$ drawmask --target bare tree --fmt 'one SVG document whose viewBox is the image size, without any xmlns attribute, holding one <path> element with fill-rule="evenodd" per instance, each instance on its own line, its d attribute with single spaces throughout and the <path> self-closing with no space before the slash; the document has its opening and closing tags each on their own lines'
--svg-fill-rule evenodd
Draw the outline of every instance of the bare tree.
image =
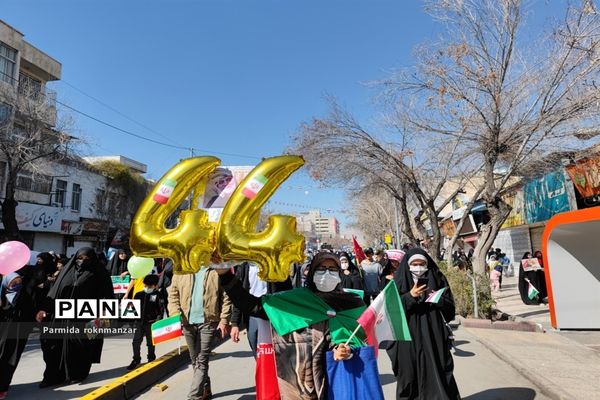
<svg viewBox="0 0 600 400">
<path fill-rule="evenodd" d="M 396 115 L 390 115 L 385 125 L 393 129 L 393 136 L 382 133 L 376 136 L 368 132 L 348 113 L 331 100 L 331 111 L 327 118 L 315 120 L 302 124 L 294 139 L 292 151 L 303 155 L 307 166 L 313 177 L 326 183 L 354 191 L 373 185 L 380 187 L 401 203 L 401 213 L 404 221 L 412 220 L 412 224 L 403 223 L 402 231 L 412 239 L 425 239 L 429 236 L 424 221 L 425 216 L 431 223 L 432 239 L 427 243 L 430 254 L 440 259 L 441 234 L 438 217 L 441 211 L 458 193 L 465 182 L 476 170 L 458 151 L 461 137 L 456 137 L 451 141 L 441 140 L 424 142 L 403 127 Z M 440 196 L 449 186 L 453 188 L 447 196 Z M 414 205 L 416 213 L 409 216 L 410 205 Z"/>
<path fill-rule="evenodd" d="M 104 185 L 97 189 L 95 202 L 91 205 L 99 217 L 109 222 L 109 227 L 113 230 L 118 230 L 129 231 L 131 222 L 138 208 L 147 195 L 149 188 L 148 184 L 142 176 L 127 166 L 118 162 L 110 161 L 103 161 L 92 166 L 92 168 L 106 177 L 106 181 Z"/>
<path fill-rule="evenodd" d="M 3 84 L 0 94 L 0 160 L 6 162 L 6 177 L 5 198 L 1 201 L 2 209 L 2 218 L 5 234 L 7 240 L 17 240 L 21 238 L 16 218 L 16 209 L 18 202 L 16 195 L 18 174 L 23 171 L 33 172 L 33 176 L 42 169 L 44 160 L 61 160 L 66 156 L 73 138 L 64 133 L 68 122 L 56 123 L 56 109 L 51 98 L 43 88 L 28 80 L 24 80 L 16 86 Z"/>
<path fill-rule="evenodd" d="M 440 0 L 428 2 L 428 12 L 445 26 L 443 37 L 431 44 L 420 47 L 417 52 L 418 61 L 414 69 L 400 71 L 384 83 L 384 96 L 402 116 L 402 120 L 410 130 L 427 138 L 445 138 L 450 144 L 460 137 L 458 152 L 482 165 L 483 190 L 482 195 L 491 218 L 483 227 L 475 252 L 475 272 L 484 273 L 486 255 L 511 209 L 501 198 L 503 191 L 524 173 L 532 174 L 531 168 L 546 172 L 552 154 L 559 151 L 576 149 L 590 144 L 575 138 L 574 134 L 589 131 L 596 125 L 600 106 L 600 92 L 597 87 L 600 69 L 600 17 L 592 0 L 582 1 L 580 7 L 568 7 L 564 20 L 546 34 L 537 39 L 524 30 L 524 4 L 518 0 Z"/>
<path fill-rule="evenodd" d="M 361 190 L 350 194 L 351 207 L 354 217 L 354 221 L 352 225 L 364 233 L 368 243 L 379 243 L 386 233 L 394 232 L 395 220 L 393 202 L 391 197 L 388 192 L 374 185 L 365 187 Z"/>
</svg>

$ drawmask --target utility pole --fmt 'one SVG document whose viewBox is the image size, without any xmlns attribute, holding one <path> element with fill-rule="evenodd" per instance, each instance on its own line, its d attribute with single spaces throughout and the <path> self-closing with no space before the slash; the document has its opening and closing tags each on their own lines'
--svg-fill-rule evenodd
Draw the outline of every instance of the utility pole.
<svg viewBox="0 0 600 400">
<path fill-rule="evenodd" d="M 393 198 L 394 202 L 395 217 L 396 223 L 396 248 L 399 249 L 401 248 L 400 226 L 399 216 L 398 205 L 398 201 L 395 197 Z"/>
</svg>

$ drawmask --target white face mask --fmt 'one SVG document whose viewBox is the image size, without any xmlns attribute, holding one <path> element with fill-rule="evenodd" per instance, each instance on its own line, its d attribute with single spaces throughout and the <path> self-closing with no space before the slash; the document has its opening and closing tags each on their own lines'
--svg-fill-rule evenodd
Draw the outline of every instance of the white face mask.
<svg viewBox="0 0 600 400">
<path fill-rule="evenodd" d="M 341 281 L 340 277 L 338 273 L 333 273 L 329 271 L 316 271 L 313 277 L 313 280 L 317 289 L 321 292 L 330 292 L 336 288 L 336 287 Z"/>
<path fill-rule="evenodd" d="M 143 289 L 145 293 L 152 293 L 154 290 L 154 288 L 143 287 L 145 288 Z"/>
<path fill-rule="evenodd" d="M 412 274 L 415 276 L 419 277 L 426 273 L 428 270 L 427 266 L 416 266 L 411 265 L 409 268 Z"/>
<path fill-rule="evenodd" d="M 341 264 L 341 269 L 344 270 L 348 269 L 349 267 L 349 263 L 346 261 L 342 261 Z"/>
</svg>

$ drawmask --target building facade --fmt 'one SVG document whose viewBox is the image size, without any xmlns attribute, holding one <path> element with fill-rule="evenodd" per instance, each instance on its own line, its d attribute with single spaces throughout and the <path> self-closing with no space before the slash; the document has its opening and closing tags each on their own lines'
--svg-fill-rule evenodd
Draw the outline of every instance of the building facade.
<svg viewBox="0 0 600 400">
<path fill-rule="evenodd" d="M 126 197 L 127 193 L 122 190 L 107 191 L 109 178 L 92 166 L 95 161 L 109 161 L 121 163 L 140 174 L 146 172 L 146 165 L 122 156 L 105 157 L 86 160 L 70 155 L 66 157 L 44 157 L 27 164 L 17 173 L 15 186 L 16 216 L 21 238 L 34 251 L 50 251 L 71 255 L 80 247 L 89 246 L 102 251 L 110 239 L 111 229 L 111 220 L 101 209 L 115 207 L 119 198 Z M 36 144 L 45 140 L 34 141 L 18 135 L 39 135 L 42 139 L 49 135 L 65 135 L 56 129 L 57 114 L 55 105 L 56 93 L 46 88 L 48 82 L 60 80 L 62 67 L 59 62 L 24 40 L 22 33 L 0 20 L 0 121 L 3 125 L 3 141 L 32 144 L 26 151 L 36 152 Z M 26 115 L 30 119 L 37 117 L 42 128 L 35 131 L 21 128 L 25 118 L 20 111 L 25 106 L 36 106 L 36 113 Z M 6 199 L 8 178 L 7 157 L 5 153 L 0 152 L 0 197 Z M 0 231 L 5 228 L 0 222 Z M 126 224 L 131 221 L 120 221 Z"/>
</svg>

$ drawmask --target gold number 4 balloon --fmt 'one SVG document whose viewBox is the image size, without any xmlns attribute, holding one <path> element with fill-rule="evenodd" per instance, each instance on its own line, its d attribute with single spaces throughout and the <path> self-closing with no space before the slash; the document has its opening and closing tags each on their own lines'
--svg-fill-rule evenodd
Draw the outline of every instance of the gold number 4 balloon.
<svg viewBox="0 0 600 400">
<path fill-rule="evenodd" d="M 202 265 L 208 265 L 215 249 L 226 260 L 244 260 L 255 261 L 259 266 L 259 278 L 270 281 L 281 281 L 287 278 L 290 264 L 303 261 L 304 238 L 296 232 L 296 221 L 294 217 L 281 215 L 270 216 L 268 228 L 261 232 L 255 231 L 261 208 L 283 182 L 304 163 L 302 158 L 297 156 L 280 156 L 262 160 L 238 186 L 226 204 L 220 219 L 217 223 L 209 223 L 207 211 L 197 208 L 198 199 L 203 195 L 207 179 L 220 163 L 216 157 L 196 157 L 181 161 L 164 175 L 141 205 L 132 222 L 130 246 L 136 256 L 172 258 L 174 265 L 174 274 L 196 273 Z M 193 200 L 191 209 L 182 211 L 176 229 L 166 229 L 165 222 L 186 197 L 191 195 Z"/>
</svg>

